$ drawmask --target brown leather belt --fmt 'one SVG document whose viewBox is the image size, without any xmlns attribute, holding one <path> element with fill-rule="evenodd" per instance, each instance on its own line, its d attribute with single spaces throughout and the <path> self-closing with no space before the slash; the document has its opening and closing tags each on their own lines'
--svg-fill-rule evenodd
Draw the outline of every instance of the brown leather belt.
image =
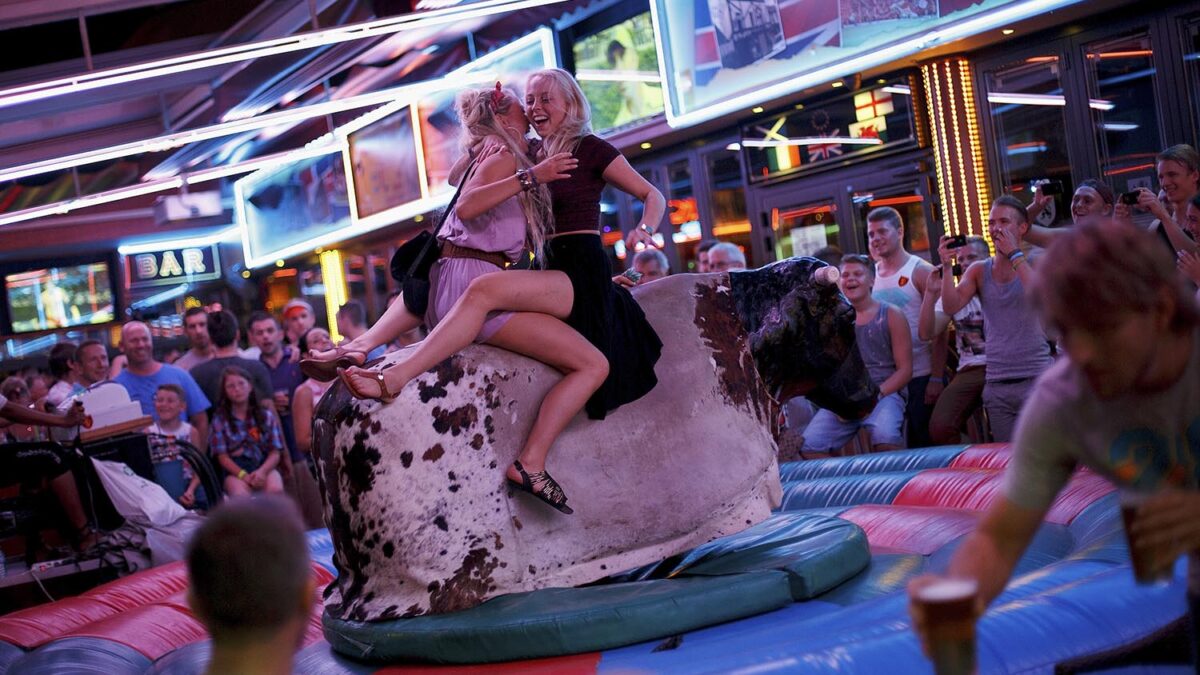
<svg viewBox="0 0 1200 675">
<path fill-rule="evenodd" d="M 490 263 L 502 269 L 506 266 L 508 259 L 503 253 L 495 252 L 488 252 L 480 250 L 456 245 L 448 241 L 443 241 L 441 252 L 441 256 L 445 258 L 462 258 L 475 259 Z"/>
</svg>

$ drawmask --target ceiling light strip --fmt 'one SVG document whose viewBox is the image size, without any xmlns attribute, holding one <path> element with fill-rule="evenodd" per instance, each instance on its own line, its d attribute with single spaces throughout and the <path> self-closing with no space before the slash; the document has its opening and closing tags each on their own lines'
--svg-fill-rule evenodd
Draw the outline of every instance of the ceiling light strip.
<svg viewBox="0 0 1200 675">
<path fill-rule="evenodd" d="M 372 37 L 380 37 L 411 30 L 564 2 L 565 0 L 484 0 L 464 8 L 449 8 L 385 19 L 217 49 L 46 81 L 0 90 L 0 107 L 8 106 L 168 75 Z"/>
</svg>

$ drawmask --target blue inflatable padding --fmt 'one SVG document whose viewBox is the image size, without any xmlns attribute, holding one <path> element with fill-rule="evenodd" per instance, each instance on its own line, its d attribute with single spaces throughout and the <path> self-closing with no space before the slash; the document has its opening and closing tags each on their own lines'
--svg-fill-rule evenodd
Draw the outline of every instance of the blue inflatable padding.
<svg viewBox="0 0 1200 675">
<path fill-rule="evenodd" d="M 322 618 L 326 637 L 334 650 L 355 659 L 377 663 L 420 661 L 443 663 L 485 663 L 589 652 L 675 635 L 702 627 L 771 611 L 792 604 L 788 574 L 770 570 L 717 577 L 691 577 L 574 588 L 551 588 L 499 596 L 469 610 L 405 619 L 365 623 L 332 619 L 326 611 Z"/>
<path fill-rule="evenodd" d="M 865 475 L 826 477 L 787 482 L 783 484 L 783 496 L 780 511 L 792 511 L 803 509 L 837 506 L 845 507 L 862 504 L 890 504 L 903 487 L 920 472 L 911 471 L 905 472 L 869 474 Z"/>
<path fill-rule="evenodd" d="M 106 639 L 86 637 L 69 637 L 50 642 L 26 654 L 12 663 L 9 672 L 15 675 L 50 673 L 70 673 L 74 675 L 142 675 L 151 665 L 150 659 L 131 647 Z"/>
<path fill-rule="evenodd" d="M 833 603 L 843 606 L 855 604 L 890 594 L 904 591 L 910 579 L 926 572 L 927 568 L 926 557 L 915 554 L 875 554 L 864 572 L 819 597 L 821 601 Z"/>
<path fill-rule="evenodd" d="M 725 653 L 733 645 L 768 645 L 772 640 L 795 639 L 794 626 L 807 620 L 820 617 L 839 607 L 817 600 L 800 603 L 796 603 L 775 611 L 734 622 L 709 627 L 683 634 L 679 646 L 672 650 L 652 651 L 663 642 L 655 640 L 603 652 L 599 672 L 673 672 L 686 673 L 702 669 L 702 664 Z"/>
<path fill-rule="evenodd" d="M 313 644 L 303 649 L 296 655 L 293 665 L 293 675 L 370 675 L 376 672 L 377 667 L 355 662 L 347 658 L 333 652 L 328 642 L 321 641 Z"/>
<path fill-rule="evenodd" d="M 762 570 L 777 569 L 787 572 L 793 600 L 806 600 L 835 587 L 865 569 L 871 557 L 865 533 L 857 525 L 841 519 L 806 513 L 790 514 L 778 514 L 742 532 L 720 538 L 641 571 L 640 579 L 727 575 Z"/>
<path fill-rule="evenodd" d="M 12 663 L 21 657 L 26 653 L 23 649 L 12 644 L 0 642 L 0 675 L 3 675 L 8 672 Z"/>
<path fill-rule="evenodd" d="M 1122 525 L 1119 515 L 1119 496 L 1116 491 L 1097 500 L 1082 510 L 1068 525 L 1075 539 L 1080 546 L 1086 546 L 1097 540 L 1106 539 L 1113 531 L 1122 531 Z"/>
<path fill-rule="evenodd" d="M 336 577 L 338 573 L 333 563 L 334 547 L 332 539 L 327 529 L 322 528 L 309 531 L 306 535 L 311 559 L 329 571 Z"/>
<path fill-rule="evenodd" d="M 1075 543 L 1072 534 L 1066 526 L 1043 522 L 1018 562 L 1013 574 L 1017 576 L 1063 560 L 1073 550 Z M 964 535 L 948 543 L 928 558 L 928 569 L 935 573 L 945 573 L 953 554 L 966 538 Z"/>
<path fill-rule="evenodd" d="M 831 476 L 844 476 L 871 473 L 897 472 L 949 466 L 968 445 L 955 445 L 868 454 L 851 457 L 842 457 L 786 463 L 780 466 L 781 480 L 785 482 Z"/>
<path fill-rule="evenodd" d="M 211 640 L 201 640 L 178 648 L 160 657 L 146 673 L 146 675 L 201 675 L 205 673 L 211 657 Z"/>
<path fill-rule="evenodd" d="M 1009 588 L 993 605 L 981 621 L 978 632 L 981 672 L 986 672 L 989 661 L 1009 672 L 1045 669 L 1061 661 L 1109 650 L 1121 645 L 1132 643 L 1160 629 L 1164 614 L 1176 620 L 1186 614 L 1185 585 L 1181 568 L 1177 568 L 1175 581 L 1162 586 L 1139 586 L 1134 582 L 1131 570 L 1126 566 L 1113 567 L 1079 578 L 1066 578 L 1059 572 L 1078 572 L 1079 567 L 1099 564 L 1067 562 L 1048 569 L 1042 581 L 1050 587 L 1031 593 L 1029 587 Z"/>
</svg>

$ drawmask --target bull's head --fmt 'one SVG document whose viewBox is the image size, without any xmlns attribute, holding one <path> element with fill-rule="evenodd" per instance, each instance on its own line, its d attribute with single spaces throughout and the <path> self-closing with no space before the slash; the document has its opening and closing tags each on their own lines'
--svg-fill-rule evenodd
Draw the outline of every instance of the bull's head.
<svg viewBox="0 0 1200 675">
<path fill-rule="evenodd" d="M 836 270 L 813 258 L 789 258 L 755 270 L 730 272 L 730 285 L 739 316 L 749 335 L 751 349 L 761 376 L 772 393 L 781 401 L 802 394 L 819 406 L 848 419 L 860 418 L 871 412 L 879 389 L 871 382 L 855 343 L 855 313 L 838 289 Z"/>
</svg>

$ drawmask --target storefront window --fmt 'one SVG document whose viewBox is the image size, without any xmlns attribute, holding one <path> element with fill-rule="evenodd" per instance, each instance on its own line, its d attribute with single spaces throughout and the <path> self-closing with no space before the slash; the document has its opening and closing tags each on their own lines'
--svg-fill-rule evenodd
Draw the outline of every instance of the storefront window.
<svg viewBox="0 0 1200 675">
<path fill-rule="evenodd" d="M 664 108 L 661 82 L 650 14 L 646 12 L 579 40 L 573 46 L 576 76 L 591 106 L 593 128 L 598 132 L 627 125 L 662 112 Z"/>
<path fill-rule="evenodd" d="M 776 258 L 781 260 L 794 256 L 812 256 L 824 247 L 838 245 L 840 228 L 837 219 L 837 206 L 832 201 L 793 207 L 775 208 L 771 210 L 771 226 L 775 232 L 776 248 Z"/>
<path fill-rule="evenodd" d="M 1015 195 L 1027 202 L 1031 201 L 1031 182 L 1041 179 L 1057 180 L 1063 182 L 1063 191 L 1054 204 L 1039 216 L 1039 222 L 1047 225 L 1069 217 L 1068 211 L 1070 195 L 1073 189 L 1065 132 L 1064 107 L 1066 103 L 1060 79 L 1060 64 L 1057 56 L 1046 55 L 1032 57 L 989 72 L 986 77 L 987 99 L 998 145 L 1004 191 Z"/>
<path fill-rule="evenodd" d="M 1163 146 L 1159 129 L 1154 80 L 1153 54 L 1148 34 L 1140 34 L 1089 44 L 1086 48 L 1091 101 L 1090 106 L 1095 126 L 1103 178 L 1119 192 L 1131 191 L 1139 187 L 1153 188 L 1154 182 L 1154 157 Z"/>
<path fill-rule="evenodd" d="M 704 156 L 711 186 L 712 210 L 714 220 L 712 231 L 715 238 L 737 244 L 746 253 L 748 267 L 757 267 L 751 256 L 751 224 L 747 216 L 744 184 L 738 153 L 727 149 L 723 149 Z M 689 257 L 684 259 L 684 266 L 689 269 L 695 254 L 693 246 L 688 246 Z M 681 248 L 681 257 L 684 252 Z"/>
<path fill-rule="evenodd" d="M 1184 57 L 1187 66 L 1188 80 L 1190 84 L 1194 113 L 1200 113 L 1200 17 L 1190 22 L 1187 28 L 1187 40 Z M 1200 124 L 1200 115 L 1193 114 L 1191 119 Z M 1194 131 L 1200 136 L 1200 125 Z"/>
<path fill-rule="evenodd" d="M 908 251 L 930 261 L 931 239 L 925 215 L 923 196 L 910 189 L 888 194 L 872 193 L 855 193 L 852 198 L 858 212 L 862 235 L 861 243 L 864 251 L 868 250 L 866 235 L 867 216 L 873 210 L 880 207 L 892 207 L 900 213 L 904 227 L 904 246 Z"/>
</svg>

